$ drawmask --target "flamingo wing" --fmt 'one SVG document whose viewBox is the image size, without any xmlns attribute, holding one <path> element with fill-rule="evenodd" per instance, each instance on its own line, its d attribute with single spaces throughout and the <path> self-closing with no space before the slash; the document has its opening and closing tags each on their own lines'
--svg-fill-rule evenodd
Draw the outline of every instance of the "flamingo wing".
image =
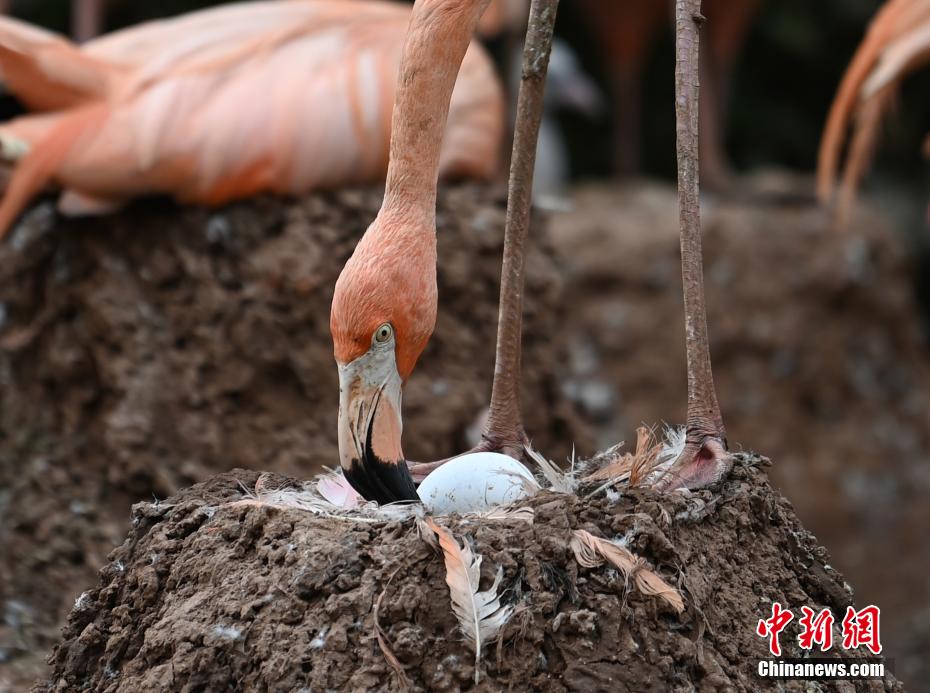
<svg viewBox="0 0 930 693">
<path fill-rule="evenodd" d="M 820 200 L 827 201 L 837 188 L 837 176 L 842 176 L 838 206 L 841 216 L 847 214 L 853 200 L 856 187 L 869 162 L 876 143 L 882 119 L 891 105 L 902 81 L 911 72 L 930 61 L 930 0 L 889 0 L 876 15 L 843 78 L 829 114 L 821 141 L 818 159 L 817 187 Z M 841 156 L 850 128 L 852 134 L 844 167 L 840 175 Z"/>
<path fill-rule="evenodd" d="M 394 89 L 409 8 L 385 2 L 345 2 L 341 0 L 293 0 L 289 2 L 238 3 L 136 27 L 89 43 L 86 49 L 92 59 L 120 66 L 118 78 L 109 80 L 106 96 L 95 101 L 92 118 L 82 106 L 60 111 L 52 119 L 31 115 L 0 127 L 0 143 L 16 137 L 26 140 L 30 152 L 17 166 L 7 195 L 0 206 L 0 229 L 6 228 L 36 191 L 52 180 L 78 193 L 77 199 L 117 200 L 152 192 L 169 193 L 182 200 L 216 204 L 262 191 L 293 193 L 372 181 L 382 176 L 386 167 Z M 495 169 L 503 127 L 503 97 L 489 60 L 478 45 L 472 47 L 457 88 L 443 161 L 445 174 L 488 177 Z"/>
<path fill-rule="evenodd" d="M 0 69 L 5 83 L 10 92 L 16 95 L 32 110 L 41 111 L 60 109 L 105 96 L 109 83 L 120 70 L 116 65 L 84 53 L 68 40 L 58 35 L 5 16 L 0 16 Z"/>
</svg>

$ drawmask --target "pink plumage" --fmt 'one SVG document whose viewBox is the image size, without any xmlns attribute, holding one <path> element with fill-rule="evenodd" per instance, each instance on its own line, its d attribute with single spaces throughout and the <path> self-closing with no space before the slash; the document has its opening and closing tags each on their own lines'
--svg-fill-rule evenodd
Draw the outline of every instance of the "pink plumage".
<svg viewBox="0 0 930 693">
<path fill-rule="evenodd" d="M 52 181 L 66 189 L 65 206 L 76 212 L 112 207 L 136 195 L 165 192 L 183 201 L 216 204 L 266 191 L 287 194 L 375 181 L 383 178 L 387 166 L 392 104 L 409 7 L 372 0 L 291 0 L 287 2 L 236 3 L 115 32 L 78 47 L 61 37 L 8 18 L 0 18 L 0 67 L 11 90 L 41 114 L 28 115 L 0 126 L 3 151 L 23 151 L 0 208 L 0 236 L 40 188 Z M 504 119 L 502 93 L 491 63 L 479 45 L 470 46 L 456 85 L 441 155 L 440 176 L 487 178 L 496 170 Z"/>
</svg>

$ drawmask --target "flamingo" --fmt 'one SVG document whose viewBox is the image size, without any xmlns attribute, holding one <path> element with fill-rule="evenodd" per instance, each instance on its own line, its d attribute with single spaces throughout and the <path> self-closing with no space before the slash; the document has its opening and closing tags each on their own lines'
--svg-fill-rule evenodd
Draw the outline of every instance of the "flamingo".
<svg viewBox="0 0 930 693">
<path fill-rule="evenodd" d="M 348 482 L 367 499 L 382 502 L 417 499 L 413 476 L 420 478 L 445 461 L 414 466 L 412 476 L 401 446 L 402 421 L 401 412 L 402 389 L 431 335 L 437 315 L 435 212 L 438 168 L 443 128 L 455 79 L 471 35 L 489 0 L 416 0 L 404 48 L 393 116 L 389 164 L 383 205 L 342 271 L 335 287 L 330 321 L 340 385 L 338 433 L 341 468 Z M 520 459 L 526 442 L 519 402 L 523 277 L 523 248 L 528 226 L 536 145 L 542 109 L 542 94 L 557 0 L 534 0 L 530 9 L 523 87 L 518 102 L 505 232 L 496 359 L 489 414 L 479 450 L 501 452 Z"/>
<path fill-rule="evenodd" d="M 6 157 L 18 159 L 0 209 L 0 238 L 37 191 L 51 181 L 65 188 L 59 206 L 71 214 L 106 211 L 139 194 L 167 193 L 182 201 L 215 205 L 265 191 L 288 194 L 382 180 L 387 167 L 391 106 L 404 33 L 411 8 L 378 0 L 291 0 L 237 3 L 143 24 L 96 39 L 79 48 L 63 38 L 9 18 L 0 18 L 0 66 L 11 90 L 37 112 L 0 125 L 0 144 Z M 488 178 L 495 173 L 503 131 L 504 97 L 490 60 L 478 44 L 469 44 L 454 92 L 438 168 L 442 176 Z"/>
<path fill-rule="evenodd" d="M 417 0 L 404 48 L 393 119 L 389 166 L 383 206 L 342 270 L 334 292 L 330 321 L 340 385 L 338 424 L 340 463 L 346 479 L 365 499 L 383 502 L 417 499 L 414 476 L 422 476 L 448 460 L 408 467 L 402 448 L 402 390 L 431 335 L 437 314 L 435 212 L 438 161 L 442 130 L 457 69 L 470 36 L 488 0 Z M 712 377 L 703 290 L 697 160 L 698 50 L 697 26 L 700 20 L 700 0 L 677 0 L 678 62 L 676 77 L 682 248 L 688 362 L 688 417 L 686 445 L 658 482 L 659 488 L 698 488 L 717 481 L 732 465 Z M 507 211 L 496 358 L 489 415 L 479 449 L 502 452 L 519 459 L 526 443 L 519 401 L 520 340 L 523 281 L 523 253 L 532 188 L 532 175 L 542 104 L 542 90 L 557 0 L 532 0 L 523 80 L 518 104 Z"/>
<path fill-rule="evenodd" d="M 844 222 L 854 199 L 857 186 L 868 164 L 876 142 L 881 121 L 890 109 L 904 79 L 912 72 L 930 62 L 930 0 L 888 0 L 873 19 L 866 35 L 844 75 L 829 113 L 819 149 L 817 181 L 818 196 L 825 203 L 834 195 L 840 177 L 838 205 L 839 221 Z M 847 133 L 852 128 L 853 132 L 846 161 L 840 174 L 840 160 Z M 930 155 L 930 139 L 925 145 L 925 151 Z"/>
<path fill-rule="evenodd" d="M 71 34 L 75 41 L 82 43 L 98 35 L 102 30 L 104 15 L 104 0 L 71 0 L 70 6 L 71 12 Z M 0 14 L 9 14 L 13 4 L 13 0 L 0 0 Z"/>
<path fill-rule="evenodd" d="M 614 99 L 614 164 L 619 174 L 630 175 L 638 168 L 642 74 L 657 33 L 668 21 L 672 3 L 668 0 L 625 0 L 619 1 L 583 0 L 580 4 L 594 34 L 598 39 L 606 54 Z M 707 181 L 722 187 L 729 176 L 729 167 L 725 153 L 724 134 L 732 73 L 753 17 L 761 0 L 706 0 L 708 50 L 703 53 L 701 68 L 702 75 L 701 162 Z"/>
</svg>

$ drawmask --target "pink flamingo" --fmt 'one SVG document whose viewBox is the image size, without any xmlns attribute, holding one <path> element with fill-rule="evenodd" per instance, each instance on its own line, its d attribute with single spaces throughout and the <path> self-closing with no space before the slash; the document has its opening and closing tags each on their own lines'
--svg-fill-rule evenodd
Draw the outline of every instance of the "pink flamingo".
<svg viewBox="0 0 930 693">
<path fill-rule="evenodd" d="M 580 6 L 589 21 L 592 32 L 603 48 L 613 89 L 614 109 L 614 164 L 621 175 L 632 175 L 638 169 L 643 73 L 650 51 L 660 30 L 667 25 L 675 3 L 670 0 L 580 0 Z M 707 36 L 708 49 L 702 54 L 701 127 L 701 164 L 705 181 L 724 188 L 730 175 L 724 140 L 732 74 L 753 18 L 759 8 L 760 0 L 705 0 L 703 12 L 709 19 L 703 33 Z"/>
<path fill-rule="evenodd" d="M 60 204 L 66 212 L 83 213 L 110 209 L 137 195 L 167 193 L 182 201 L 215 205 L 265 191 L 290 194 L 380 180 L 387 169 L 391 109 L 404 32 L 410 17 L 410 7 L 373 0 L 291 0 L 287 2 L 236 3 L 142 25 L 96 39 L 79 48 L 61 37 L 8 18 L 0 18 L 0 66 L 10 89 L 38 112 L 0 125 L 0 144 L 5 157 L 16 160 L 13 174 L 0 207 L 0 237 L 34 195 L 51 181 L 66 189 Z M 438 167 L 442 176 L 488 178 L 496 171 L 503 126 L 503 95 L 489 59 L 477 43 L 467 49 L 453 98 Z"/>
<path fill-rule="evenodd" d="M 104 14 L 104 0 L 71 0 L 71 34 L 75 41 L 82 43 L 100 34 L 103 28 Z M 0 0 L 0 15 L 9 14 L 14 4 L 13 0 Z"/>
<path fill-rule="evenodd" d="M 336 284 L 330 319 L 340 383 L 338 428 L 341 466 L 348 482 L 367 499 L 382 502 L 417 499 L 415 485 L 402 449 L 402 389 L 431 335 L 437 315 L 435 211 L 438 166 L 443 127 L 455 78 L 471 35 L 488 0 L 417 0 L 404 48 L 394 112 L 387 183 L 382 207 L 344 268 Z M 688 418 L 686 446 L 659 482 L 660 488 L 700 487 L 718 480 L 732 465 L 712 378 L 704 304 L 698 198 L 697 144 L 699 0 L 678 0 L 679 56 L 676 78 L 682 238 L 682 270 L 684 280 L 688 362 Z M 488 421 L 478 450 L 501 452 L 520 459 L 526 442 L 520 407 L 520 341 L 523 283 L 523 256 L 532 188 L 532 172 L 541 113 L 543 85 L 557 0 L 532 0 L 516 124 L 505 235 L 496 359 Z M 417 477 L 446 462 L 413 466 Z"/>
<path fill-rule="evenodd" d="M 418 498 L 402 449 L 401 391 L 431 335 L 437 314 L 435 203 L 442 134 L 456 75 L 475 27 L 489 0 L 417 0 L 405 43 L 394 110 L 387 184 L 382 207 L 338 278 L 331 311 L 331 328 L 340 382 L 339 433 L 340 462 L 346 478 L 366 498 L 383 502 Z M 479 450 L 502 452 L 520 459 L 525 443 L 519 399 L 523 277 L 523 250 L 528 226 L 533 166 L 542 107 L 542 94 L 557 0 L 534 0 L 530 13 L 527 43 L 530 59 L 524 62 L 524 83 L 518 103 L 505 234 L 496 360 L 489 416 Z M 419 478 L 445 461 L 413 467 Z"/>
</svg>

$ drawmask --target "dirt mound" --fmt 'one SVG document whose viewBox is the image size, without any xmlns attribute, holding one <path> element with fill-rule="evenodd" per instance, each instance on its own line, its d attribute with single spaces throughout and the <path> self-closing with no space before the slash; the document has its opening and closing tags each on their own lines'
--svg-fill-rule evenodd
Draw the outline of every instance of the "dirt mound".
<svg viewBox="0 0 930 693">
<path fill-rule="evenodd" d="M 912 294 L 911 270 L 888 222 L 862 205 L 845 235 L 832 232 L 822 211 L 800 201 L 811 181 L 770 174 L 745 183 L 750 197 L 734 201 L 705 200 L 703 213 L 705 266 L 711 347 L 719 398 L 732 446 L 748 445 L 776 459 L 772 480 L 794 504 L 804 524 L 830 549 L 839 569 L 849 576 L 861 600 L 883 607 L 883 627 L 899 673 L 908 681 L 930 681 L 927 659 L 927 610 L 930 606 L 930 547 L 925 534 L 930 522 L 930 352 L 922 336 Z M 685 411 L 685 374 L 676 198 L 671 186 L 649 184 L 629 187 L 593 186 L 578 191 L 573 213 L 552 218 L 552 232 L 568 274 L 566 299 L 573 307 L 564 330 L 572 340 L 567 389 L 598 428 L 599 448 L 631 437 L 638 422 L 682 422 Z"/>
<path fill-rule="evenodd" d="M 351 191 L 285 203 L 264 199 L 213 213 L 145 202 L 105 221 L 59 221 L 46 206 L 35 210 L 0 254 L 0 556 L 0 691 L 33 681 L 45 671 L 42 661 L 75 597 L 93 581 L 109 550 L 124 540 L 128 506 L 155 491 L 159 498 L 236 466 L 306 479 L 320 463 L 334 464 L 336 387 L 327 322 L 331 287 L 348 252 L 378 208 L 378 191 Z M 778 460 L 772 476 L 856 587 L 859 602 L 881 605 L 885 646 L 904 681 L 927 681 L 930 549 L 922 529 L 930 525 L 930 379 L 907 278 L 909 269 L 885 222 L 862 208 L 849 235 L 832 235 L 818 210 L 792 202 L 791 181 L 776 203 L 758 199 L 705 205 L 704 216 L 710 331 L 719 392 L 732 446 L 751 445 Z M 676 199 L 668 186 L 581 189 L 574 213 L 554 218 L 554 252 L 541 230 L 534 230 L 529 261 L 525 339 L 526 417 L 538 448 L 559 460 L 575 441 L 583 456 L 631 437 L 638 422 L 681 421 L 685 410 Z M 407 451 L 415 458 L 438 457 L 467 447 L 467 431 L 487 402 L 492 367 L 503 210 L 502 195 L 471 187 L 449 190 L 439 199 L 441 314 L 437 332 L 406 393 Z M 404 664 L 418 667 L 413 646 L 439 635 L 390 627 L 396 648 L 410 642 Z M 700 551 L 676 542 L 680 563 L 644 546 L 666 575 Z M 575 652 L 563 671 L 606 658 Z M 575 419 L 572 399 L 599 437 L 592 441 Z M 451 677 L 469 675 L 457 663 L 431 660 Z M 584 615 L 563 622 L 588 641 Z M 432 585 L 440 569 L 433 564 L 417 573 Z M 489 554 L 502 561 L 500 543 Z M 714 637 L 732 637 L 728 625 Z"/>
<path fill-rule="evenodd" d="M 54 673 L 42 690 L 152 691 L 171 690 L 393 690 L 398 684 L 377 642 L 372 605 L 384 593 L 378 620 L 403 669 L 417 689 L 454 691 L 472 687 L 475 657 L 457 634 L 442 559 L 419 537 L 413 520 L 362 523 L 290 509 L 234 505 L 256 481 L 257 474 L 238 470 L 193 487 L 164 503 L 140 503 L 133 509 L 133 529 L 102 570 L 99 585 L 79 597 L 53 661 Z M 481 555 L 486 579 L 502 567 L 504 599 L 516 607 L 498 648 L 488 648 L 480 668 L 482 690 L 756 690 L 776 687 L 756 678 L 756 660 L 767 657 L 767 642 L 755 635 L 756 622 L 776 599 L 796 610 L 803 605 L 832 608 L 840 621 L 853 597 L 842 576 L 830 568 L 827 553 L 799 523 L 790 504 L 770 488 L 759 457 L 745 455 L 720 489 L 687 496 L 636 490 L 608 499 L 543 492 L 527 503 L 536 511 L 533 523 L 450 517 L 447 525 L 458 538 L 468 537 Z M 619 536 L 682 592 L 687 608 L 681 616 L 652 598 L 630 590 L 615 570 L 579 568 L 568 543 L 576 528 L 607 538 Z M 890 675 L 885 680 L 830 690 L 902 690 Z M 791 626 L 781 637 L 786 656 L 801 656 Z M 792 682 L 782 690 L 807 690 L 808 683 Z"/>
<path fill-rule="evenodd" d="M 47 204 L 34 209 L 0 251 L 0 551 L 0 689 L 34 680 L 76 594 L 91 584 L 106 555 L 123 540 L 131 503 L 165 495 L 238 466 L 307 478 L 322 465 L 337 465 L 335 432 L 338 390 L 328 323 L 332 289 L 342 265 L 380 205 L 379 190 L 314 195 L 293 203 L 264 199 L 209 213 L 158 202 L 141 203 L 110 219 L 59 220 Z M 487 404 L 493 365 L 504 208 L 503 195 L 481 187 L 461 187 L 441 193 L 438 212 L 440 313 L 436 333 L 405 393 L 406 450 L 415 460 L 442 457 L 467 448 L 467 431 Z M 551 372 L 565 358 L 550 335 L 557 331 L 560 281 L 553 257 L 537 227 L 527 272 L 526 412 L 529 431 L 542 447 L 568 453 L 572 441 L 584 436 Z"/>
</svg>

